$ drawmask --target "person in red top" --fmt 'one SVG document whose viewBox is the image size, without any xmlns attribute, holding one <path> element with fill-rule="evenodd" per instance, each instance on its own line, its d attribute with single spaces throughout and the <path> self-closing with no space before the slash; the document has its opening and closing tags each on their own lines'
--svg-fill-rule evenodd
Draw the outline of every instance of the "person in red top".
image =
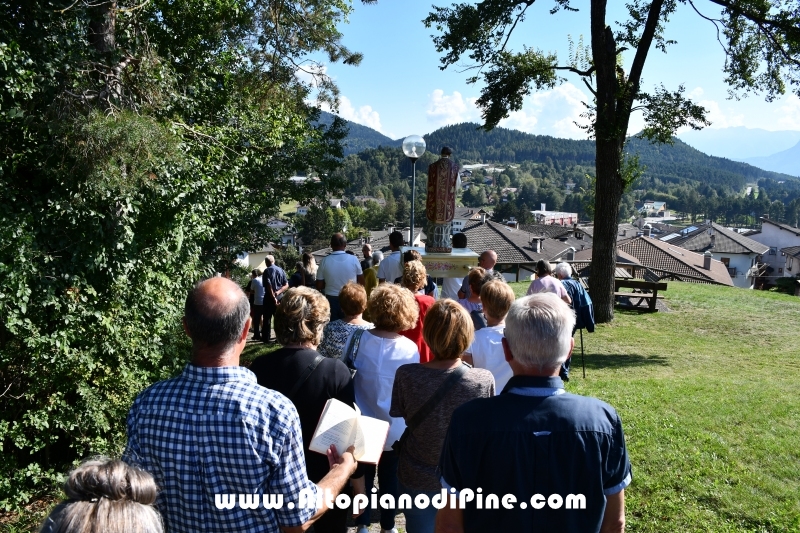
<svg viewBox="0 0 800 533">
<path fill-rule="evenodd" d="M 403 273 L 402 282 L 402 286 L 411 291 L 419 308 L 419 317 L 414 328 L 405 331 L 401 331 L 400 334 L 412 340 L 417 346 L 420 356 L 420 363 L 426 363 L 434 358 L 430 350 L 423 337 L 422 332 L 424 322 L 424 318 L 427 313 L 429 308 L 435 303 L 435 299 L 431 296 L 419 293 L 419 290 L 423 288 L 427 282 L 427 273 L 425 268 L 421 261 L 415 260 L 405 263 Z"/>
</svg>

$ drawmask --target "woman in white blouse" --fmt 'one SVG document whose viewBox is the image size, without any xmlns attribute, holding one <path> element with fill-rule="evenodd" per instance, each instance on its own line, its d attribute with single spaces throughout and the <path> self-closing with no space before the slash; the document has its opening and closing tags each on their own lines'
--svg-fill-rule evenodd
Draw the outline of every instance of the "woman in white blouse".
<svg viewBox="0 0 800 533">
<path fill-rule="evenodd" d="M 392 446 L 400 437 L 405 429 L 404 419 L 389 417 L 394 380 L 397 369 L 402 365 L 419 362 L 419 355 L 416 344 L 398 332 L 413 328 L 418 318 L 418 308 L 411 292 L 399 286 L 389 283 L 380 285 L 373 290 L 368 303 L 368 311 L 373 320 L 375 328 L 351 335 L 345 353 L 351 352 L 350 343 L 358 342 L 358 348 L 353 353 L 352 361 L 347 362 L 357 370 L 354 381 L 356 403 L 364 415 L 390 422 L 390 428 L 382 456 L 377 468 L 380 495 L 390 494 L 397 498 L 397 455 Z M 381 509 L 381 531 L 390 532 L 394 531 L 395 510 Z M 357 533 L 361 533 L 369 528 L 370 506 L 356 519 Z M 375 470 L 371 465 L 365 465 L 367 495 L 371 493 Z"/>
</svg>

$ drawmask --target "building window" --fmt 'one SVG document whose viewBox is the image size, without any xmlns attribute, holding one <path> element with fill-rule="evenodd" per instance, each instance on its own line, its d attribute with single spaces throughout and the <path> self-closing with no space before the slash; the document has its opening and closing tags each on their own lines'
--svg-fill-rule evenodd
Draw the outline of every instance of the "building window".
<svg viewBox="0 0 800 533">
<path fill-rule="evenodd" d="M 728 266 L 729 268 L 730 258 L 723 257 L 722 259 L 721 257 L 721 262 L 725 265 L 726 269 Z"/>
<path fill-rule="evenodd" d="M 770 255 L 776 255 L 777 253 L 777 247 L 770 247 L 769 254 Z"/>
<path fill-rule="evenodd" d="M 781 274 L 783 273 L 783 268 L 781 267 L 778 268 L 778 273 Z"/>
</svg>

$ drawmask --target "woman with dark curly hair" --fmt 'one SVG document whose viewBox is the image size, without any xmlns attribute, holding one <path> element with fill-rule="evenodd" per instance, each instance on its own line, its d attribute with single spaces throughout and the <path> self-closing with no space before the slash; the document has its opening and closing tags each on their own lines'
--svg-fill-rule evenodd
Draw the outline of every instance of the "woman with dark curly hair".
<svg viewBox="0 0 800 533">
<path fill-rule="evenodd" d="M 256 375 L 260 385 L 280 392 L 288 397 L 296 408 L 300 419 L 307 472 L 310 481 L 319 482 L 330 470 L 327 456 L 309 451 L 308 447 L 326 402 L 332 397 L 354 407 L 354 390 L 350 371 L 342 361 L 323 357 L 316 350 L 322 338 L 323 329 L 329 320 L 330 308 L 327 299 L 317 291 L 304 286 L 287 290 L 277 309 L 275 317 L 276 338 L 283 348 L 255 359 L 250 368 Z M 332 508 L 314 523 L 315 531 L 345 533 L 348 510 Z M 357 493 L 364 493 L 364 480 L 361 466 L 350 481 Z"/>
</svg>

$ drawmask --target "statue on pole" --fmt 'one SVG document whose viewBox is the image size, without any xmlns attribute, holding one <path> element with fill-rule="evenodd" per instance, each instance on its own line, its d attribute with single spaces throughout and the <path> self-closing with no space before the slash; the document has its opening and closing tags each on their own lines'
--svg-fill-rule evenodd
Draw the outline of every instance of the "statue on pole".
<svg viewBox="0 0 800 533">
<path fill-rule="evenodd" d="M 459 165 L 451 160 L 452 150 L 445 145 L 441 151 L 441 158 L 428 166 L 428 179 L 426 209 L 426 215 L 429 222 L 429 230 L 425 250 L 429 253 L 452 253 L 451 239 L 453 218 L 455 213 L 455 202 L 459 179 Z"/>
</svg>

